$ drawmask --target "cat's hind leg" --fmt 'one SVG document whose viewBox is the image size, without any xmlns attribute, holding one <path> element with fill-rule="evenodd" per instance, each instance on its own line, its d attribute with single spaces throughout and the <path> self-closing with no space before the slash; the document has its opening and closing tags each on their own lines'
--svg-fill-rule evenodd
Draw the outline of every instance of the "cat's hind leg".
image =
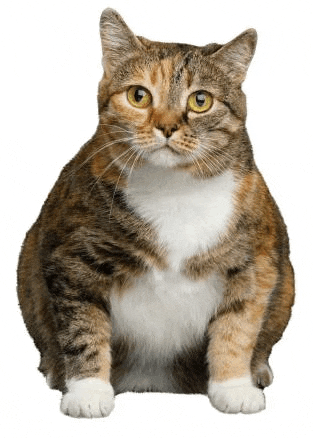
<svg viewBox="0 0 313 438">
<path fill-rule="evenodd" d="M 269 366 L 268 362 L 262 362 L 264 363 L 259 363 L 252 371 L 252 379 L 254 384 L 259 388 L 263 389 L 268 386 L 272 384 L 273 380 L 273 373 L 270 366 Z"/>
<path fill-rule="evenodd" d="M 59 351 L 58 350 L 54 351 L 50 348 L 51 349 L 41 353 L 41 357 L 40 364 L 38 370 L 45 376 L 46 382 L 50 389 L 57 390 L 63 392 L 65 388 L 65 375 L 64 362 Z"/>
<path fill-rule="evenodd" d="M 268 387 L 273 382 L 273 374 L 268 362 L 268 359 L 271 353 L 273 345 L 280 339 L 286 327 L 291 315 L 291 310 L 294 300 L 294 279 L 293 270 L 290 263 L 286 262 L 281 270 L 279 278 L 271 294 L 267 311 L 254 351 L 251 363 L 251 373 L 254 384 L 260 388 Z"/>
</svg>

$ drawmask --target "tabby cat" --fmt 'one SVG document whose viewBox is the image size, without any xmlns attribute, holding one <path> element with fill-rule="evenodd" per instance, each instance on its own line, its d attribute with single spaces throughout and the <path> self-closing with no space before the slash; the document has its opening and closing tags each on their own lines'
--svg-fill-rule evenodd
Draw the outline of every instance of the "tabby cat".
<svg viewBox="0 0 313 438">
<path fill-rule="evenodd" d="M 263 388 L 271 384 L 273 375 L 267 362 L 273 346 L 281 337 L 290 317 L 294 296 L 293 270 L 289 260 L 289 243 L 283 219 L 255 163 L 245 124 L 246 105 L 241 86 L 256 46 L 256 31 L 249 29 L 225 45 L 211 44 L 201 47 L 184 44 L 153 42 L 133 34 L 119 15 L 113 9 L 105 9 L 100 20 L 104 73 L 99 86 L 99 125 L 93 137 L 64 168 L 46 201 L 37 220 L 27 234 L 20 256 L 18 272 L 18 296 L 25 323 L 41 355 L 39 370 L 44 374 L 50 387 L 63 392 L 61 412 L 74 417 L 106 417 L 114 407 L 114 394 L 130 391 L 147 391 L 207 394 L 214 408 L 227 413 L 255 413 L 265 408 Z"/>
</svg>

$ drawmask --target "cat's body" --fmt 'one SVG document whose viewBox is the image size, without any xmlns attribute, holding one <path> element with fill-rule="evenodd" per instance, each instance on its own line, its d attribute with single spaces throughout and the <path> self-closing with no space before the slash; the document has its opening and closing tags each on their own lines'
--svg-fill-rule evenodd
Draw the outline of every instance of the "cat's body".
<svg viewBox="0 0 313 438">
<path fill-rule="evenodd" d="M 223 297 L 223 284 L 217 272 L 213 272 L 206 278 L 194 282 L 182 273 L 184 262 L 194 254 L 203 251 L 217 243 L 220 234 L 226 231 L 228 221 L 234 208 L 232 199 L 235 183 L 231 173 L 227 172 L 207 180 L 196 180 L 184 172 L 174 173 L 170 170 L 147 165 L 131 174 L 126 191 L 126 199 L 129 205 L 145 219 L 157 225 L 159 243 L 167 250 L 168 267 L 164 269 L 153 268 L 140 278 L 120 296 L 116 294 L 111 297 L 111 312 L 113 320 L 113 334 L 116 329 L 116 336 L 128 336 L 136 341 L 138 352 L 134 352 L 136 359 L 133 364 L 138 370 L 138 378 L 127 376 L 128 388 L 121 383 L 122 389 L 161 390 L 182 391 L 187 389 L 179 387 L 175 381 L 167 386 L 154 380 L 154 376 L 147 381 L 142 369 L 142 362 L 157 363 L 157 368 L 162 371 L 163 366 L 171 366 L 174 358 L 183 354 L 185 350 L 198 344 L 202 345 L 209 321 L 218 309 Z M 138 381 L 140 376 L 147 386 L 140 385 Z M 207 390 L 203 380 L 203 391 Z M 192 378 L 189 383 L 192 388 Z"/>
<path fill-rule="evenodd" d="M 279 340 L 289 319 L 294 293 L 292 268 L 289 259 L 288 238 L 283 220 L 254 162 L 250 142 L 244 126 L 246 112 L 244 96 L 240 88 L 255 48 L 255 32 L 250 30 L 225 46 L 212 45 L 201 48 L 186 45 L 155 43 L 134 36 L 114 11 L 108 10 L 102 15 L 101 26 L 105 73 L 99 88 L 99 106 L 100 122 L 96 134 L 64 169 L 49 196 L 37 221 L 27 235 L 20 258 L 19 271 L 19 299 L 25 322 L 41 354 L 40 370 L 46 375 L 50 386 L 63 391 L 62 410 L 69 415 L 94 417 L 107 415 L 113 407 L 113 392 L 136 391 L 155 391 L 193 393 L 208 393 L 213 405 L 224 412 L 256 412 L 264 408 L 264 397 L 261 388 L 270 384 L 272 379 L 268 358 L 273 345 Z"/>
</svg>

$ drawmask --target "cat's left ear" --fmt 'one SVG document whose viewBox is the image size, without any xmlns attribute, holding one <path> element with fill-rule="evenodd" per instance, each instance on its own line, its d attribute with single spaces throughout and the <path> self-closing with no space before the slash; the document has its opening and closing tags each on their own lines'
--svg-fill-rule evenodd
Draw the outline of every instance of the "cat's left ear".
<svg viewBox="0 0 313 438">
<path fill-rule="evenodd" d="M 239 85 L 244 81 L 249 66 L 255 51 L 257 40 L 257 34 L 255 29 L 249 29 L 244 32 L 231 41 L 220 48 L 220 49 L 210 56 L 210 58 L 230 79 L 234 84 Z"/>
<path fill-rule="evenodd" d="M 114 10 L 110 8 L 106 8 L 102 13 L 100 21 L 100 32 L 103 54 L 103 65 L 105 70 L 112 72 L 117 65 L 130 57 L 137 51 L 137 52 L 144 47 L 139 40 L 128 27 L 120 15 Z"/>
</svg>

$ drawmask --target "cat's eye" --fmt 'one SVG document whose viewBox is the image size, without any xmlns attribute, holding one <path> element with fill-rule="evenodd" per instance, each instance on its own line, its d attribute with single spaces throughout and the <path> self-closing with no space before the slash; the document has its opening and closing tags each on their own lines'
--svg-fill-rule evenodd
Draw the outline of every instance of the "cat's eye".
<svg viewBox="0 0 313 438">
<path fill-rule="evenodd" d="M 210 109 L 213 103 L 213 99 L 211 95 L 208 92 L 204 91 L 197 91 L 190 95 L 188 99 L 188 108 L 193 111 L 199 113 L 206 111 Z"/>
<path fill-rule="evenodd" d="M 150 105 L 152 101 L 152 97 L 150 92 L 146 89 L 144 87 L 138 86 L 133 86 L 128 89 L 127 94 L 128 101 L 129 101 L 131 105 L 137 108 L 142 108 L 140 109 L 146 108 Z"/>
</svg>

